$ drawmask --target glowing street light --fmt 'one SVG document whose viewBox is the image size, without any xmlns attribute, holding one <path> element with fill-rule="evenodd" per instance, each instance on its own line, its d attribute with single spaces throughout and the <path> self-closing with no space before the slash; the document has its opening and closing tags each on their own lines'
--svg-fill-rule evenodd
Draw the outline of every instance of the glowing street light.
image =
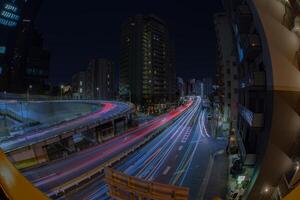
<svg viewBox="0 0 300 200">
<path fill-rule="evenodd" d="M 97 92 L 97 98 L 99 98 L 99 87 L 96 88 Z"/>
<path fill-rule="evenodd" d="M 27 101 L 29 101 L 29 92 L 32 88 L 32 85 L 29 85 L 27 89 Z"/>
<path fill-rule="evenodd" d="M 267 193 L 269 192 L 269 188 L 267 186 L 264 191 Z"/>
<path fill-rule="evenodd" d="M 62 100 L 62 96 L 64 85 L 62 85 L 60 86 L 61 92 L 61 98 Z"/>
</svg>

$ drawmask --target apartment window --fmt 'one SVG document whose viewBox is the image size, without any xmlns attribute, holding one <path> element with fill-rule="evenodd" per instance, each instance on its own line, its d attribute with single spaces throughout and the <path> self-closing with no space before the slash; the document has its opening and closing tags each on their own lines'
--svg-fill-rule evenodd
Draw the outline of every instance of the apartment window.
<svg viewBox="0 0 300 200">
<path fill-rule="evenodd" d="M 227 74 L 230 74 L 230 68 L 227 68 L 226 70 Z"/>
<path fill-rule="evenodd" d="M 234 80 L 238 80 L 238 77 L 235 73 L 234 78 Z"/>
<path fill-rule="evenodd" d="M 230 87 L 231 87 L 231 81 L 227 81 L 227 86 Z"/>
<path fill-rule="evenodd" d="M 227 95 L 228 99 L 231 99 L 231 94 L 230 91 Z"/>
</svg>

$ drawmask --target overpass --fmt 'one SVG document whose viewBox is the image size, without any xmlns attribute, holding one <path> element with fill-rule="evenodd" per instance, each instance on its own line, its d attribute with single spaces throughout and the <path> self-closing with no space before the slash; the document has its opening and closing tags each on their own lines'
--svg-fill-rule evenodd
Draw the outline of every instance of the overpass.
<svg viewBox="0 0 300 200">
<path fill-rule="evenodd" d="M 63 121 L 57 124 L 35 130 L 27 130 L 24 134 L 13 136 L 0 142 L 0 147 L 4 150 L 7 155 L 15 164 L 19 168 L 29 167 L 38 164 L 44 163 L 56 159 L 61 158 L 84 148 L 81 141 L 84 139 L 92 145 L 101 143 L 117 135 L 119 129 L 126 129 L 127 123 L 134 111 L 134 107 L 128 104 L 119 102 L 111 101 L 81 100 L 79 101 L 73 100 L 67 101 L 38 101 L 42 106 L 44 102 L 61 103 L 76 103 L 100 105 L 99 108 L 92 112 L 90 112 L 67 121 Z"/>
</svg>

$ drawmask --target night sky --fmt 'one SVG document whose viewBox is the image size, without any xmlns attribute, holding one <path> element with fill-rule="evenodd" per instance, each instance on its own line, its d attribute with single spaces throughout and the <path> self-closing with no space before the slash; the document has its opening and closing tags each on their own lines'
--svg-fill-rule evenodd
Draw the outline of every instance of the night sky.
<svg viewBox="0 0 300 200">
<path fill-rule="evenodd" d="M 215 72 L 215 50 L 216 42 L 213 21 L 213 13 L 222 11 L 221 0 L 195 1 L 191 1 L 147 0 L 126 0 L 122 1 L 111 0 L 107 1 L 93 0 L 77 1 L 71 0 L 44 0 L 44 2 L 37 20 L 37 26 L 40 32 L 43 33 L 45 41 L 45 47 L 49 49 L 51 53 L 50 76 L 50 81 L 56 84 L 70 82 L 72 74 L 85 69 L 89 59 L 95 57 L 112 59 L 118 66 L 119 55 L 121 23 L 129 16 L 140 14 L 155 14 L 167 22 L 171 37 L 175 45 L 176 55 L 176 65 L 177 75 L 185 79 L 192 78 L 199 78 L 207 76 L 213 77 Z"/>
</svg>

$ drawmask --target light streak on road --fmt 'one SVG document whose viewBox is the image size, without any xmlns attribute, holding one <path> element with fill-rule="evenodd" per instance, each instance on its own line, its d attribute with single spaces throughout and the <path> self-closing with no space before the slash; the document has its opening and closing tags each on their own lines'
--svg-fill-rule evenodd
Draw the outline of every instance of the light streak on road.
<svg viewBox="0 0 300 200">
<path fill-rule="evenodd" d="M 201 133 L 193 134 L 192 140 L 198 141 L 202 137 L 201 134 L 202 132 L 204 138 L 207 136 L 203 133 L 202 127 L 203 123 L 196 122 L 196 118 L 199 121 L 204 120 L 204 116 L 200 110 L 201 106 L 201 100 L 199 97 L 192 106 L 182 115 L 174 123 L 148 144 L 140 150 L 139 150 L 127 159 L 117 169 L 124 172 L 129 175 L 135 176 L 147 180 L 154 180 L 161 173 L 165 173 L 165 175 L 169 174 L 174 166 L 169 165 L 164 168 L 163 166 L 166 164 L 167 159 L 171 159 L 170 158 L 175 149 L 178 150 L 180 144 L 183 137 L 188 131 L 192 129 L 191 122 L 194 122 L 201 131 Z M 196 146 L 190 141 L 192 136 L 188 135 L 188 140 L 183 152 L 187 152 L 185 157 L 182 162 L 185 167 L 180 169 L 181 170 L 188 168 L 195 152 L 193 146 Z M 98 190 L 91 191 L 89 195 L 84 198 L 86 199 L 98 199 L 106 197 L 107 189 L 104 183 L 100 181 Z M 201 116 L 199 118 L 199 112 Z"/>
<path fill-rule="evenodd" d="M 80 175 L 88 172 L 106 161 L 123 152 L 130 148 L 137 143 L 144 140 L 150 133 L 159 128 L 170 122 L 182 113 L 191 106 L 192 102 L 187 103 L 189 104 L 183 106 L 169 113 L 155 119 L 149 122 L 144 124 L 143 126 L 139 126 L 136 130 L 132 130 L 127 133 L 109 141 L 87 150 L 79 153 L 64 160 L 55 162 L 46 166 L 40 168 L 25 172 L 25 175 L 37 186 L 41 189 L 46 192 L 50 191 L 52 188 L 57 186 L 67 181 L 74 179 Z M 55 173 L 55 176 L 50 176 L 46 178 L 43 178 L 50 173 Z"/>
</svg>

